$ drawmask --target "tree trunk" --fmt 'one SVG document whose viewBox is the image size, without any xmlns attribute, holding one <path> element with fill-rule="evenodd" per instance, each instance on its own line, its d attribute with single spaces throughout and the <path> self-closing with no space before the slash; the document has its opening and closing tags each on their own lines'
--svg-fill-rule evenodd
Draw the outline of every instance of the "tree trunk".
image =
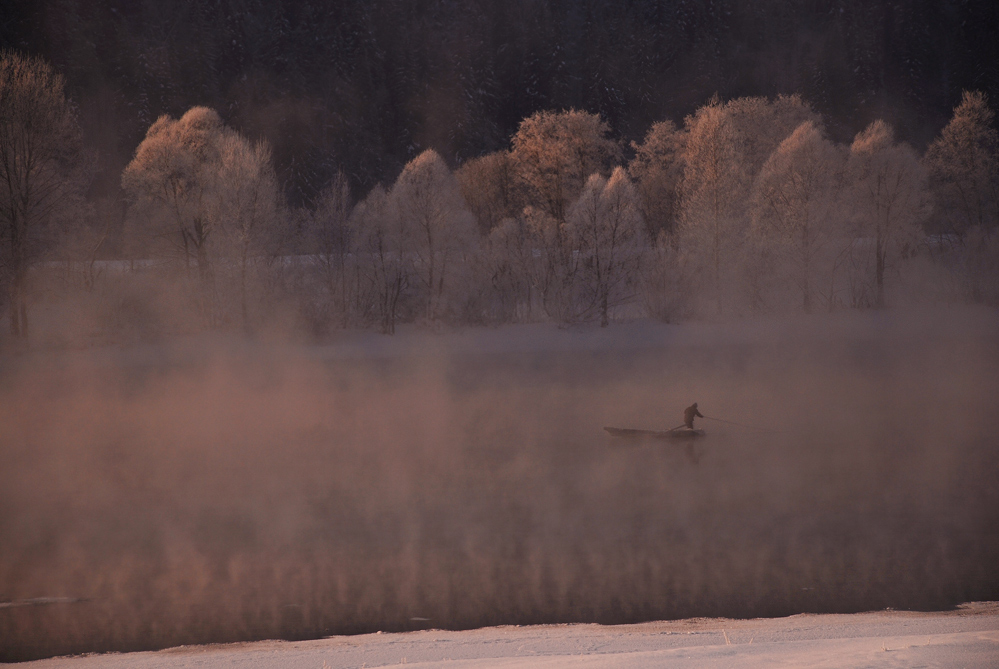
<svg viewBox="0 0 999 669">
<path fill-rule="evenodd" d="M 181 231 L 181 235 L 183 243 L 184 252 L 185 270 L 188 276 L 190 275 L 191 262 L 190 257 L 191 256 L 189 246 L 189 236 L 186 229 Z"/>
<path fill-rule="evenodd" d="M 433 249 L 431 244 L 429 255 L 428 282 L 427 310 L 426 314 L 429 321 L 434 320 L 435 304 L 435 269 Z"/>
<path fill-rule="evenodd" d="M 15 338 L 26 339 L 28 335 L 28 310 L 26 297 L 25 296 L 23 271 L 16 270 L 10 286 L 9 295 L 10 303 L 9 307 L 10 323 L 10 332 Z"/>
<path fill-rule="evenodd" d="M 241 313 L 244 332 L 249 332 L 249 323 L 246 294 L 246 276 L 247 254 L 245 248 L 241 255 L 240 279 L 241 287 Z"/>
<path fill-rule="evenodd" d="M 199 219 L 195 219 L 194 224 L 194 242 L 196 249 L 197 264 L 200 278 L 207 284 L 210 273 L 210 269 L 206 246 L 207 238 L 207 233 L 204 228 L 202 221 Z"/>
<path fill-rule="evenodd" d="M 10 321 L 11 333 L 14 337 L 24 339 L 28 336 L 27 303 L 25 295 L 26 264 L 23 237 L 23 230 L 16 217 L 11 228 L 11 281 L 9 294 L 10 300 Z"/>
<path fill-rule="evenodd" d="M 17 338 L 21 337 L 19 302 L 16 284 L 12 283 L 9 290 L 9 306 L 10 328 L 10 332 L 13 337 Z"/>
<path fill-rule="evenodd" d="M 802 230 L 803 260 L 803 274 L 802 279 L 803 301 L 803 309 L 806 314 L 811 312 L 811 298 L 809 281 L 810 269 L 810 260 L 811 256 L 810 249 L 810 241 L 808 233 L 808 227 L 806 223 Z"/>
<path fill-rule="evenodd" d="M 722 314 L 722 295 L 720 277 L 720 257 L 721 235 L 720 208 L 718 201 L 719 197 L 717 193 L 713 193 L 714 223 L 713 258 L 717 313 Z"/>
<path fill-rule="evenodd" d="M 342 329 L 346 330 L 348 326 L 348 289 L 347 285 L 348 279 L 347 265 L 345 252 L 341 251 L 339 258 L 340 270 L 339 268 L 340 281 Z"/>
<path fill-rule="evenodd" d="M 880 234 L 879 234 L 876 241 L 876 306 L 881 309 L 884 305 L 884 278 L 886 259 L 885 243 Z"/>
</svg>

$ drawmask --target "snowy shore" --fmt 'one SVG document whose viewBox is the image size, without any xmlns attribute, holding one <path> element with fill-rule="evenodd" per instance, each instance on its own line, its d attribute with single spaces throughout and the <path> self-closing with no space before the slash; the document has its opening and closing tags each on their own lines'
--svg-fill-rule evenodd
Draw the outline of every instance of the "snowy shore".
<svg viewBox="0 0 999 669">
<path fill-rule="evenodd" d="M 181 647 L 153 652 L 62 657 L 23 664 L 30 669 L 177 669 L 190 667 L 240 669 L 347 668 L 396 666 L 465 668 L 498 667 L 588 668 L 705 667 L 904 667 L 927 666 L 994 667 L 999 655 L 999 602 L 980 602 L 963 605 L 952 611 L 931 613 L 886 611 L 857 614 L 798 615 L 774 619 L 692 619 L 617 626 L 585 625 L 506 626 L 459 632 L 432 630 L 405 633 L 338 636 L 306 642 L 265 641 L 253 643 Z"/>
</svg>

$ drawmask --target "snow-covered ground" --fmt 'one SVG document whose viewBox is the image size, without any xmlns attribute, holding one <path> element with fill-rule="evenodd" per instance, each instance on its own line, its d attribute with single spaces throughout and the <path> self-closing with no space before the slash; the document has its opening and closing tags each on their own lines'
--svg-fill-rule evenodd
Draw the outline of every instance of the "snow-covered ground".
<svg viewBox="0 0 999 669">
<path fill-rule="evenodd" d="M 182 647 L 153 652 L 57 658 L 27 663 L 26 667 L 42 669 L 176 669 L 193 667 L 237 669 L 344 668 L 394 666 L 474 668 L 487 667 L 603 668 L 688 667 L 990 667 L 999 666 L 999 602 L 965 604 L 954 611 L 931 613 L 887 611 L 847 615 L 799 615 L 775 619 L 734 620 L 726 619 L 694 619 L 615 626 L 587 625 L 557 625 L 489 628 L 458 632 L 435 630 L 393 634 L 382 633 L 299 642 L 266 641 L 255 643 Z"/>
</svg>

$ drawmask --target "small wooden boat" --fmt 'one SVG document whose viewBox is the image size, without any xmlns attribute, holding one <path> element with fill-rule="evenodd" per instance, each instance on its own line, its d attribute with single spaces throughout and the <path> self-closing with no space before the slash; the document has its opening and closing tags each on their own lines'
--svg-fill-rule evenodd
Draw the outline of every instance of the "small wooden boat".
<svg viewBox="0 0 999 669">
<path fill-rule="evenodd" d="M 612 436 L 633 440 L 654 440 L 679 441 L 694 440 L 707 435 L 703 430 L 682 428 L 666 431 L 658 431 L 626 428 L 604 427 L 604 430 Z"/>
</svg>

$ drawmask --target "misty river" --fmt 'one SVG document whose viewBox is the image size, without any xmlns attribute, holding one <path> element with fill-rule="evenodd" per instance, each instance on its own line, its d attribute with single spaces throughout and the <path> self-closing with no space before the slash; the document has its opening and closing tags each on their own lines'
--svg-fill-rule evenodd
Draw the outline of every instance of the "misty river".
<svg viewBox="0 0 999 669">
<path fill-rule="evenodd" d="M 26 604 L 0 608 L 0 661 L 96 650 L 135 650 L 184 644 L 392 630 L 579 621 L 618 623 L 697 616 L 752 617 L 894 608 L 942 610 L 959 602 L 999 598 L 999 446 L 999 350 L 995 312 L 953 309 L 945 313 L 869 313 L 727 324 L 656 325 L 639 321 L 607 330 L 523 326 L 494 331 L 362 336 L 349 347 L 210 342 L 13 356 L 0 360 L 0 600 Z M 700 462 L 692 462 L 682 445 L 614 441 L 602 426 L 667 429 L 680 423 L 682 409 L 695 400 L 705 415 L 766 429 L 754 429 L 698 418 Z M 29 604 L 42 596 L 73 600 Z"/>
</svg>

